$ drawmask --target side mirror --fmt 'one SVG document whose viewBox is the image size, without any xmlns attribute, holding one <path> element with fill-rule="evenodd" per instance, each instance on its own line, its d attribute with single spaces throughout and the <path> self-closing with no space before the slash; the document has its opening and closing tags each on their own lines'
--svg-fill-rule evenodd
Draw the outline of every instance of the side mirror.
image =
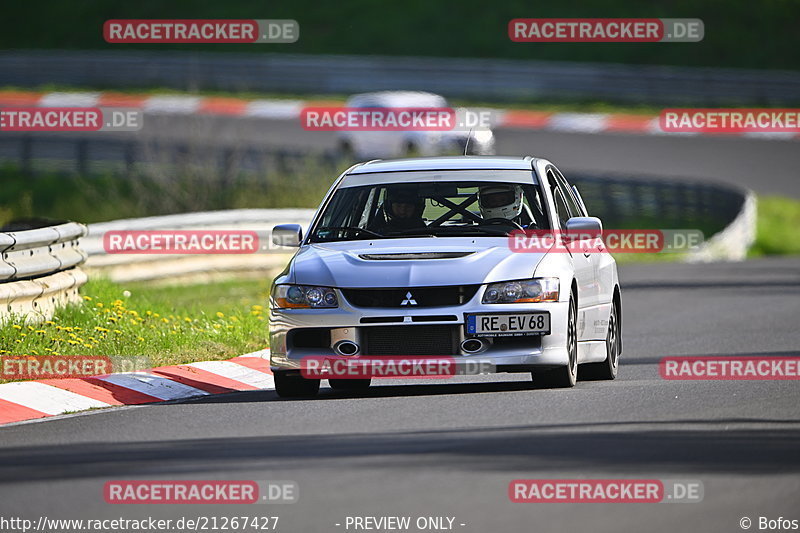
<svg viewBox="0 0 800 533">
<path fill-rule="evenodd" d="M 573 217 L 566 221 L 566 230 L 569 232 L 602 232 L 602 223 L 600 219 L 596 217 Z"/>
<path fill-rule="evenodd" d="M 278 246 L 293 247 L 299 247 L 302 240 L 302 227 L 298 224 L 282 224 L 274 227 L 272 231 L 272 243 Z"/>
</svg>

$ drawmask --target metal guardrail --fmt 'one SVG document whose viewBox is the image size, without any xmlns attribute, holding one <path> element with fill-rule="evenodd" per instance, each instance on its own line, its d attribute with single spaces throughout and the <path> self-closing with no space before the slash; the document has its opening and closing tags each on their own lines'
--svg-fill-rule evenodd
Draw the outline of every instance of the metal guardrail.
<svg viewBox="0 0 800 533">
<path fill-rule="evenodd" d="M 470 97 L 488 100 L 568 98 L 665 105 L 792 105 L 800 101 L 800 73 L 788 71 L 771 71 L 707 68 L 487 59 L 281 54 L 233 54 L 167 51 L 149 52 L 117 51 L 48 51 L 0 51 L 0 85 L 35 86 L 49 83 L 102 87 L 164 87 L 194 91 L 199 89 L 307 93 L 349 93 L 380 90 L 426 90 L 452 97 Z"/>
<path fill-rule="evenodd" d="M 4 233 L 0 233 L 0 272 L 4 273 L 0 278 L 0 282 L 12 280 L 23 280 L 47 275 L 77 266 L 86 260 L 87 254 L 78 247 L 78 239 L 87 233 L 86 226 L 72 222 L 35 229 Z"/>
<path fill-rule="evenodd" d="M 78 288 L 86 282 L 87 276 L 77 267 L 86 260 L 87 255 L 79 246 L 78 241 L 87 231 L 86 226 L 72 222 L 28 230 L 0 233 L 0 321 L 12 315 L 25 316 L 28 321 L 38 321 L 52 316 L 56 308 L 79 299 Z"/>
<path fill-rule="evenodd" d="M 287 249 L 274 247 L 271 242 L 271 231 L 274 225 L 294 222 L 307 228 L 314 213 L 314 209 L 236 209 L 120 220 L 89 225 L 88 234 L 81 239 L 81 246 L 90 256 L 85 266 L 90 275 L 101 275 L 117 282 L 170 280 L 170 282 L 203 280 L 211 276 L 238 273 L 267 273 L 283 267 L 292 253 Z M 106 231 L 182 230 L 201 230 L 245 230 L 257 232 L 262 248 L 259 253 L 242 255 L 209 254 L 189 255 L 161 254 L 107 254 L 103 244 Z"/>
</svg>

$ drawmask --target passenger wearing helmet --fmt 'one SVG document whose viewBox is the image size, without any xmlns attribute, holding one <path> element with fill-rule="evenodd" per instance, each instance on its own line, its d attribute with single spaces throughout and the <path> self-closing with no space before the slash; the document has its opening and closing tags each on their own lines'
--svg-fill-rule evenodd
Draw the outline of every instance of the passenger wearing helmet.
<svg viewBox="0 0 800 533">
<path fill-rule="evenodd" d="M 377 215 L 377 223 L 374 231 L 382 233 L 397 230 L 403 230 L 421 228 L 426 226 L 422 216 L 424 208 L 424 198 L 419 197 L 415 187 L 401 187 L 388 187 L 385 199 L 381 208 Z"/>
<path fill-rule="evenodd" d="M 478 195 L 478 199 L 481 215 L 484 220 L 501 218 L 512 221 L 524 227 L 532 222 L 532 218 L 523 202 L 523 188 L 519 185 L 515 185 L 497 184 L 484 186 L 479 189 Z"/>
</svg>

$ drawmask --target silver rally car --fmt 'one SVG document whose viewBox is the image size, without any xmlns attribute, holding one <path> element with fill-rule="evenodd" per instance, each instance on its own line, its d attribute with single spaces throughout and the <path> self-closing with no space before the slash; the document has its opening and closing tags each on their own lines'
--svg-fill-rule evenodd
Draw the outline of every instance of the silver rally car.
<svg viewBox="0 0 800 533">
<path fill-rule="evenodd" d="M 355 165 L 343 173 L 331 187 L 313 219 L 307 236 L 299 225 L 279 225 L 272 230 L 275 244 L 300 247 L 284 271 L 275 279 L 270 298 L 271 365 L 278 394 L 283 397 L 314 396 L 321 379 L 310 379 L 300 371 L 303 358 L 325 356 L 448 356 L 460 363 L 480 363 L 496 372 L 524 372 L 532 374 L 534 386 L 571 388 L 577 380 L 578 368 L 594 379 L 615 379 L 621 350 L 621 296 L 615 260 L 596 240 L 587 240 L 586 245 L 529 250 L 515 249 L 509 236 L 515 230 L 602 230 L 600 219 L 589 216 L 579 194 L 552 163 L 542 158 L 467 156 L 375 161 Z M 329 379 L 332 388 L 355 389 L 369 387 L 370 379 Z"/>
</svg>

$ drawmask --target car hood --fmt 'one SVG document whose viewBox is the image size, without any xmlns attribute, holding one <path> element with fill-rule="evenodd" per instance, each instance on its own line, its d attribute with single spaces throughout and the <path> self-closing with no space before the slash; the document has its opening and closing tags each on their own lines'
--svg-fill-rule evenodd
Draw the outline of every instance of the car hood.
<svg viewBox="0 0 800 533">
<path fill-rule="evenodd" d="M 515 253 L 510 250 L 506 237 L 421 238 L 353 241 L 313 244 L 302 247 L 294 257 L 287 273 L 291 283 L 350 288 L 379 288 L 427 286 L 466 285 L 527 278 L 532 276 L 544 253 Z"/>
</svg>

